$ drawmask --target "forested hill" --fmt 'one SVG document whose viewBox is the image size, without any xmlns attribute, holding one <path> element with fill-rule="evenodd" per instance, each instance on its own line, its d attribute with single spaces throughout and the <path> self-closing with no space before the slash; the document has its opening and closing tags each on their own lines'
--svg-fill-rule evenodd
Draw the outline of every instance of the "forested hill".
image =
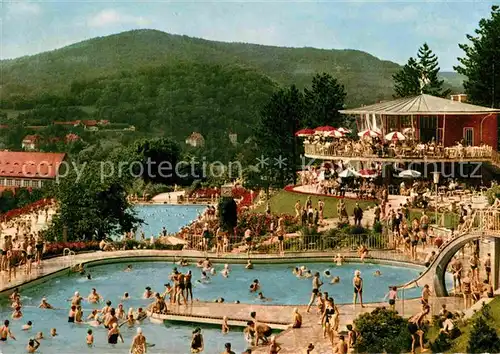
<svg viewBox="0 0 500 354">
<path fill-rule="evenodd" d="M 280 84 L 288 85 L 294 83 L 300 88 L 309 85 L 314 74 L 320 72 L 330 73 L 346 86 L 348 105 L 365 104 L 392 97 L 392 75 L 400 68 L 397 64 L 379 59 L 367 53 L 354 50 L 325 50 L 310 48 L 288 48 L 239 43 L 225 43 L 169 34 L 155 30 L 134 30 L 104 37 L 94 38 L 56 50 L 22 58 L 1 61 L 1 92 L 4 99 L 13 94 L 30 95 L 64 93 L 68 91 L 72 82 L 90 80 L 119 73 L 187 61 L 203 64 L 222 65 L 234 64 L 256 70 Z"/>
</svg>

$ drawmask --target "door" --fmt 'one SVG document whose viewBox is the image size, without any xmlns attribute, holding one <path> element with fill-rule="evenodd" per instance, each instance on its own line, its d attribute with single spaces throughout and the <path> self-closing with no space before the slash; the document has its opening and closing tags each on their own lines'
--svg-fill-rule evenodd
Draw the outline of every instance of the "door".
<svg viewBox="0 0 500 354">
<path fill-rule="evenodd" d="M 420 141 L 424 143 L 430 142 L 433 138 L 436 142 L 438 141 L 437 130 L 437 117 L 433 116 L 419 116 L 419 123 Z"/>
<path fill-rule="evenodd" d="M 474 128 L 472 127 L 465 127 L 463 133 L 463 137 L 467 146 L 474 146 Z"/>
</svg>

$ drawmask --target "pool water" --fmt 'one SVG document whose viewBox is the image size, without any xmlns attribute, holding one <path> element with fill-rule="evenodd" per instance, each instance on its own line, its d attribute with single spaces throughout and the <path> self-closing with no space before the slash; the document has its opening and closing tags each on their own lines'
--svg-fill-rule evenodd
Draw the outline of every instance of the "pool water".
<svg viewBox="0 0 500 354">
<path fill-rule="evenodd" d="M 77 289 L 85 298 L 94 286 L 104 299 L 112 301 L 115 308 L 124 292 L 129 292 L 131 298 L 124 305 L 126 311 L 130 308 L 146 307 L 152 300 L 140 299 L 146 286 L 150 286 L 154 291 L 161 291 L 175 265 L 170 262 L 135 262 L 132 272 L 123 272 L 127 264 L 120 263 L 87 268 L 92 275 L 92 281 L 77 274 L 66 275 L 23 290 L 22 297 L 24 317 L 20 320 L 12 320 L 11 328 L 18 340 L 0 344 L 0 353 L 24 353 L 28 339 L 41 330 L 47 336 L 53 326 L 61 334 L 57 337 L 43 340 L 39 352 L 47 354 L 56 353 L 127 353 L 131 340 L 135 334 L 135 328 L 121 327 L 126 344 L 108 345 L 105 328 L 93 328 L 96 346 L 90 349 L 85 344 L 86 331 L 89 327 L 84 324 L 67 324 L 68 300 Z M 238 300 L 243 303 L 262 303 L 247 290 L 253 279 L 259 279 L 264 295 L 272 299 L 268 304 L 307 304 L 311 290 L 311 279 L 299 279 L 291 273 L 296 264 L 277 264 L 273 265 L 255 264 L 255 270 L 245 270 L 243 265 L 230 265 L 231 271 L 227 279 L 218 274 L 211 277 L 210 283 L 202 284 L 196 281 L 200 278 L 200 270 L 194 266 L 178 267 L 182 272 L 193 271 L 194 289 L 194 297 L 201 300 L 212 301 L 221 296 L 230 303 Z M 339 267 L 325 263 L 310 263 L 305 265 L 314 272 L 319 271 L 325 284 L 322 288 L 335 298 L 336 303 L 348 303 L 352 301 L 352 277 L 355 269 L 360 269 L 364 281 L 364 302 L 382 301 L 390 285 L 401 284 L 416 277 L 420 271 L 414 269 L 371 264 L 346 264 Z M 149 343 L 156 343 L 155 347 L 150 348 L 149 353 L 161 353 L 184 354 L 189 352 L 191 332 L 195 326 L 153 324 L 146 320 L 141 326 Z M 205 342 L 205 354 L 214 354 L 223 352 L 225 342 L 232 342 L 234 352 L 239 353 L 247 348 L 241 329 L 234 328 L 229 334 L 223 335 L 218 328 L 202 328 Z M 36 308 L 44 295 L 50 304 L 62 310 L 43 310 Z M 329 284 L 323 273 L 326 268 L 335 276 L 340 276 L 340 284 Z M 0 308 L 0 319 L 10 318 L 11 309 L 4 303 Z M 103 304 L 95 305 L 84 303 L 84 317 L 88 315 L 93 308 L 102 308 Z M 29 320 L 34 323 L 32 331 L 23 332 L 20 327 Z M 419 289 L 405 291 L 405 298 L 419 296 Z M 378 277 L 373 276 L 374 270 L 380 270 L 382 275 Z M 215 268 L 220 271 L 224 265 L 216 264 Z"/>
<path fill-rule="evenodd" d="M 138 217 L 144 220 L 144 223 L 138 228 L 138 236 L 142 230 L 148 239 L 151 235 L 158 235 L 164 226 L 169 233 L 174 233 L 179 231 L 183 227 L 189 224 L 199 216 L 203 212 L 206 207 L 197 205 L 138 205 L 134 207 Z"/>
</svg>

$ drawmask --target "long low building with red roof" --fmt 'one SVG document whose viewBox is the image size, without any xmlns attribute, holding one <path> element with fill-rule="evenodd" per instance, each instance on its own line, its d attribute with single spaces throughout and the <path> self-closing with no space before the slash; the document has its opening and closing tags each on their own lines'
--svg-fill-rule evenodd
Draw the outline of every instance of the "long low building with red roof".
<svg viewBox="0 0 500 354">
<path fill-rule="evenodd" d="M 5 189 L 22 187 L 39 188 L 47 181 L 55 180 L 63 163 L 67 157 L 65 153 L 26 152 L 0 151 L 0 190 Z"/>
</svg>

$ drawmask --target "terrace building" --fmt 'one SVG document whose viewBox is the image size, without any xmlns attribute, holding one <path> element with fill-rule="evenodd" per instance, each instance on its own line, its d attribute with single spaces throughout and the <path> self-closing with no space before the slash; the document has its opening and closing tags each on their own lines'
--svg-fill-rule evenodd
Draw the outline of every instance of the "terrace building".
<svg viewBox="0 0 500 354">
<path fill-rule="evenodd" d="M 0 190 L 5 189 L 13 189 L 21 187 L 40 188 L 46 182 L 55 180 L 60 170 L 62 164 L 66 157 L 65 153 L 20 152 L 6 151 L 0 151 Z"/>
<path fill-rule="evenodd" d="M 332 144 L 305 139 L 304 144 L 306 156 L 311 158 L 328 159 L 340 158 L 350 160 L 364 161 L 383 160 L 392 160 L 396 162 L 411 162 L 416 160 L 439 161 L 461 161 L 465 159 L 469 161 L 485 161 L 498 160 L 496 151 L 498 146 L 497 125 L 497 115 L 500 110 L 461 102 L 459 97 L 452 99 L 445 99 L 425 94 L 401 99 L 340 111 L 347 115 L 355 115 L 358 131 L 367 131 L 376 133 L 382 138 L 394 131 L 405 135 L 406 139 L 398 144 L 391 154 L 382 156 L 370 151 L 353 151 L 349 153 L 333 149 Z M 417 146 L 424 146 L 422 150 L 418 151 Z"/>
</svg>

